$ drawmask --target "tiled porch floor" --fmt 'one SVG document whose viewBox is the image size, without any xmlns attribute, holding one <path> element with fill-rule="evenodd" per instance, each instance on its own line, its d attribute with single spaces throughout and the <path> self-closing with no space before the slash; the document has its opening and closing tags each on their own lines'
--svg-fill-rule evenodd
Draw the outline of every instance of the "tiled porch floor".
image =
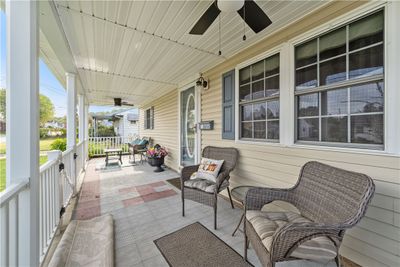
<svg viewBox="0 0 400 267">
<path fill-rule="evenodd" d="M 219 198 L 218 209 L 218 230 L 213 230 L 213 213 L 212 208 L 187 200 L 186 205 L 186 217 L 181 217 L 181 208 L 180 191 L 163 181 L 169 179 L 179 177 L 178 173 L 167 169 L 161 173 L 154 173 L 153 168 L 147 165 L 138 163 L 134 166 L 129 166 L 99 170 L 99 166 L 104 162 L 103 158 L 90 160 L 86 173 L 77 207 L 74 214 L 75 219 L 86 219 L 108 213 L 112 214 L 114 218 L 115 240 L 115 260 L 116 266 L 144 266 L 155 267 L 168 265 L 159 251 L 154 244 L 154 240 L 193 222 L 199 221 L 242 255 L 243 251 L 243 234 L 239 231 L 233 238 L 231 234 L 240 218 L 242 211 L 236 208 L 233 210 L 225 199 Z M 313 263 L 302 261 L 280 264 L 276 266 L 320 266 Z M 261 266 L 253 250 L 250 248 L 248 255 L 251 263 L 256 266 Z M 124 165 L 128 162 L 128 157 L 123 158 Z M 335 266 L 333 263 L 328 266 Z"/>
</svg>

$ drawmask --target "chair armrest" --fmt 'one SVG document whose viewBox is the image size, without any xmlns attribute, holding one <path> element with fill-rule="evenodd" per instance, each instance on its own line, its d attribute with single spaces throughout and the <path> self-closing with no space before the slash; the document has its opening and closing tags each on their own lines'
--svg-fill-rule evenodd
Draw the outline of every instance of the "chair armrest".
<svg viewBox="0 0 400 267">
<path fill-rule="evenodd" d="M 316 237 L 321 236 L 326 236 L 330 238 L 335 244 L 338 250 L 343 237 L 345 230 L 350 227 L 346 225 L 332 224 L 325 224 L 310 222 L 306 222 L 304 223 L 289 223 L 284 226 L 277 231 L 274 235 L 271 247 L 271 257 L 274 261 L 278 261 L 282 260 L 287 257 L 302 243 Z"/>
<path fill-rule="evenodd" d="M 230 172 L 229 170 L 225 170 L 225 171 L 219 173 L 217 177 L 216 178 L 216 189 L 218 193 L 219 191 L 219 189 L 224 181 L 230 177 L 230 175 L 229 177 Z"/>
<path fill-rule="evenodd" d="M 246 210 L 261 210 L 264 205 L 269 203 L 275 200 L 281 200 L 289 202 L 291 197 L 292 188 L 284 189 L 274 188 L 270 188 L 256 187 L 248 190 L 245 198 L 244 205 Z"/>
<path fill-rule="evenodd" d="M 182 168 L 181 173 L 181 183 L 183 186 L 183 182 L 190 179 L 191 175 L 198 170 L 199 166 L 200 165 L 193 165 L 189 166 L 186 166 Z"/>
</svg>

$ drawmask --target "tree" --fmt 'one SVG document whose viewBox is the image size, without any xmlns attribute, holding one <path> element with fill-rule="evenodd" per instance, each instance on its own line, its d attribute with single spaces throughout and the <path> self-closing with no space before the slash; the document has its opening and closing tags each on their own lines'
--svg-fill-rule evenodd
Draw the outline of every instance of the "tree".
<svg viewBox="0 0 400 267">
<path fill-rule="evenodd" d="M 2 88 L 0 88 L 0 119 L 5 119 L 6 117 L 6 90 Z"/>
<path fill-rule="evenodd" d="M 41 94 L 40 97 L 40 124 L 43 124 L 53 119 L 54 117 L 54 106 L 50 99 L 48 97 Z"/>
<path fill-rule="evenodd" d="M 50 99 L 48 97 L 41 94 L 40 97 L 40 124 L 44 124 L 44 123 L 53 119 L 54 115 L 54 110 L 55 112 L 54 106 Z M 0 88 L 0 118 L 6 119 L 6 90 L 2 88 Z"/>
</svg>

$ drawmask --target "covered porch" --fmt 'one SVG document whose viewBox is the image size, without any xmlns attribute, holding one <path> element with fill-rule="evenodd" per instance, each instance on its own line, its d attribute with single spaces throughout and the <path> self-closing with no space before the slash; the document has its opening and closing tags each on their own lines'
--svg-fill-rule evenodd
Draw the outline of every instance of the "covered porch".
<svg viewBox="0 0 400 267">
<path fill-rule="evenodd" d="M 363 173 L 373 178 L 377 190 L 364 218 L 357 226 L 346 232 L 339 252 L 345 266 L 398 266 L 400 262 L 400 159 L 399 85 L 400 39 L 398 33 L 400 2 L 393 1 L 245 1 L 255 3 L 271 17 L 272 25 L 257 33 L 250 30 L 237 12 L 223 12 L 204 35 L 190 35 L 189 31 L 215 1 L 0 1 L 7 18 L 7 185 L 0 195 L 1 227 L 0 266 L 47 266 L 69 219 L 85 220 L 108 214 L 113 215 L 115 264 L 119 266 L 169 266 L 154 243 L 156 239 L 198 221 L 242 256 L 244 249 L 243 233 L 232 234 L 243 213 L 239 208 L 232 209 L 225 191 L 218 195 L 218 230 L 213 229 L 213 209 L 191 201 L 186 202 L 186 216 L 182 218 L 180 190 L 166 181 L 181 176 L 184 167 L 201 163 L 203 149 L 210 146 L 235 148 L 240 155 L 226 188 L 232 188 L 245 185 L 287 189 L 296 184 L 302 166 L 310 161 L 316 161 L 350 171 Z M 130 163 L 127 155 L 116 168 L 103 167 L 103 157 L 104 148 L 119 149 L 128 153 L 128 144 L 135 140 L 101 137 L 89 138 L 89 105 L 113 105 L 117 99 L 139 108 L 139 137 L 151 138 L 153 143 L 166 147 L 169 153 L 165 159 L 166 171 L 158 174 L 145 162 Z M 39 168 L 39 84 L 38 61 L 40 56 L 67 90 L 67 150 L 49 152 L 47 163 Z M 280 262 L 278 266 L 321 266 L 313 261 Z M 262 266 L 251 245 L 247 259 L 255 266 Z M 325 37 L 326 51 L 320 46 Z M 353 39 L 359 42 L 351 48 Z M 326 266 L 336 266 L 332 260 Z"/>
</svg>

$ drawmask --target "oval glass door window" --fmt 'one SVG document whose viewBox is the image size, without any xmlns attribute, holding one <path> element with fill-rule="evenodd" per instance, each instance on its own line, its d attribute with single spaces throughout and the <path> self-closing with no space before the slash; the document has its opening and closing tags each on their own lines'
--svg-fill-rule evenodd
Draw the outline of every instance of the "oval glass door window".
<svg viewBox="0 0 400 267">
<path fill-rule="evenodd" d="M 186 127 L 186 146 L 187 154 L 189 158 L 194 158 L 195 140 L 195 99 L 193 94 L 190 94 L 187 100 L 186 107 L 185 125 Z"/>
<path fill-rule="evenodd" d="M 180 98 L 181 122 L 181 165 L 184 166 L 193 165 L 195 161 L 196 149 L 196 114 L 195 91 L 193 87 L 181 92 Z"/>
</svg>

